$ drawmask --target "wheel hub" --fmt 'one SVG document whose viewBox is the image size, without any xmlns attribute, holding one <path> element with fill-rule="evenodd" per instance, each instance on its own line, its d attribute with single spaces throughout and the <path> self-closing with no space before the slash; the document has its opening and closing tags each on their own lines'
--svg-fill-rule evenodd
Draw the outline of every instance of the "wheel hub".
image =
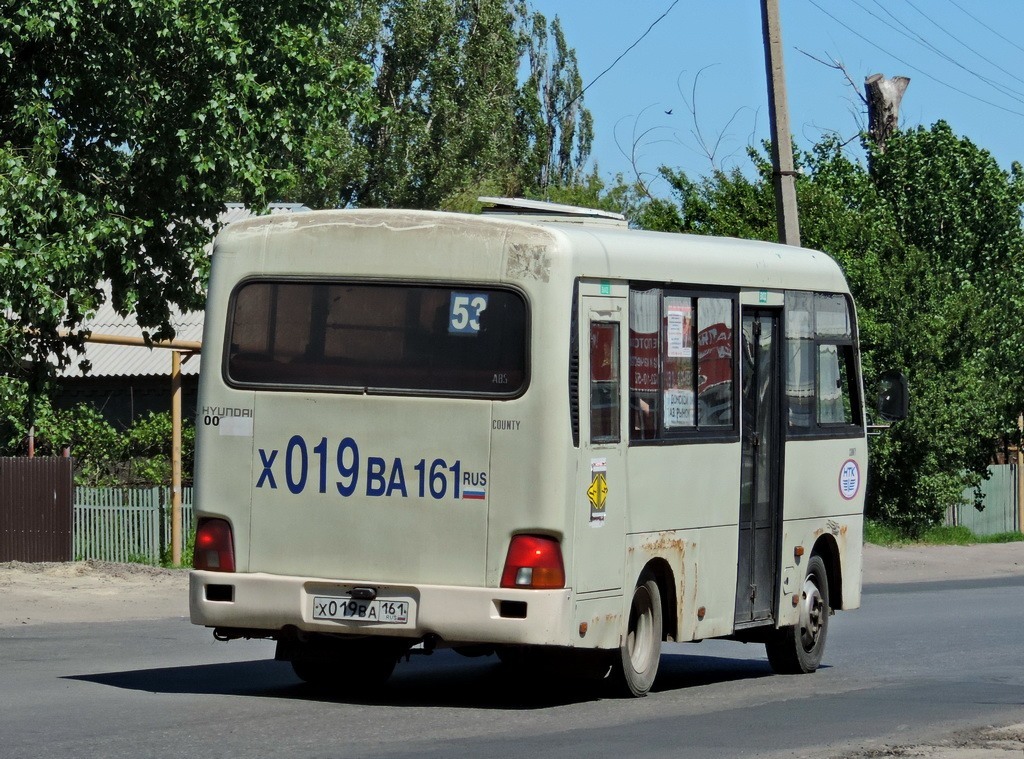
<svg viewBox="0 0 1024 759">
<path fill-rule="evenodd" d="M 819 589 L 812 576 L 808 576 L 803 585 L 800 609 L 800 632 L 801 642 L 805 650 L 811 650 L 817 641 L 824 621 L 825 610 L 824 602 Z"/>
</svg>

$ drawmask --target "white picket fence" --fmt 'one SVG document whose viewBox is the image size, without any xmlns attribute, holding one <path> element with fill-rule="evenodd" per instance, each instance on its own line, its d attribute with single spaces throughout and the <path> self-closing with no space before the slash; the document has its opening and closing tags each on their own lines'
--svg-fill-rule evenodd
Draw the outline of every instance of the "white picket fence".
<svg viewBox="0 0 1024 759">
<path fill-rule="evenodd" d="M 171 542 L 171 488 L 130 489 L 122 488 L 95 488 L 75 487 L 74 499 L 73 549 L 75 560 L 94 559 L 115 562 L 131 562 L 158 564 Z M 182 501 L 183 542 L 194 527 L 191 488 L 183 488 Z"/>
</svg>

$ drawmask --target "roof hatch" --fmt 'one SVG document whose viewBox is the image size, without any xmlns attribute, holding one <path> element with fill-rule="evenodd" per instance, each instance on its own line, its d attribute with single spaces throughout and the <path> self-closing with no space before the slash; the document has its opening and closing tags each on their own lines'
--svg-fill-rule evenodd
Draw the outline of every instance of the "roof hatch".
<svg viewBox="0 0 1024 759">
<path fill-rule="evenodd" d="M 486 205 L 482 212 L 487 215 L 506 216 L 526 221 L 561 223 L 594 224 L 626 228 L 628 223 L 622 214 L 602 210 L 521 198 L 479 197 L 478 201 Z"/>
</svg>

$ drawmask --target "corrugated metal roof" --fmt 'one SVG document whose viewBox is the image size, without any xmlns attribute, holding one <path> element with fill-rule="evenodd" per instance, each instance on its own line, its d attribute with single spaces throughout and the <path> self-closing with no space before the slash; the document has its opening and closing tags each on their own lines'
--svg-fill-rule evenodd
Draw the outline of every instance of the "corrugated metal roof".
<svg viewBox="0 0 1024 759">
<path fill-rule="evenodd" d="M 86 343 L 84 355 L 72 355 L 72 364 L 58 374 L 63 378 L 130 376 L 168 376 L 171 370 L 171 351 L 166 349 Z M 81 329 L 97 334 L 125 337 L 142 338 L 143 332 L 134 313 L 125 318 L 116 312 L 110 302 L 110 283 L 101 283 L 107 298 L 93 317 L 82 322 Z M 203 328 L 203 312 L 182 312 L 172 306 L 170 322 L 176 333 L 176 340 L 201 341 Z M 218 219 L 224 225 L 248 218 L 254 215 L 241 204 L 228 203 L 226 210 Z M 270 205 L 270 214 L 309 211 L 310 209 L 300 204 L 281 204 Z M 200 368 L 200 357 L 195 355 L 182 363 L 182 375 L 198 375 Z M 79 369 L 82 359 L 88 360 L 92 366 L 87 374 Z"/>
<path fill-rule="evenodd" d="M 112 345 L 86 342 L 84 354 L 74 356 L 71 364 L 61 372 L 60 376 L 67 378 L 88 376 L 92 377 L 170 375 L 172 354 L 168 349 Z M 105 281 L 102 285 L 106 300 L 93 317 L 82 322 L 81 328 L 94 334 L 121 337 L 141 338 L 143 334 L 134 314 L 124 318 L 115 311 L 110 301 L 110 283 Z M 203 312 L 183 312 L 172 306 L 170 321 L 178 340 L 201 341 L 203 328 Z M 195 375 L 199 373 L 200 356 L 194 356 L 182 364 L 183 375 Z M 84 358 L 91 363 L 91 370 L 84 374 L 78 366 Z"/>
</svg>

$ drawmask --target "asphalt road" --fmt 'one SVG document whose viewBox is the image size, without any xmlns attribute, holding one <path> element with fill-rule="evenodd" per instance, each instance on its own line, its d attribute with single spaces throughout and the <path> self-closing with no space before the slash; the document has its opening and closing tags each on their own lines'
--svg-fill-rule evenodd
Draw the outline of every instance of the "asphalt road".
<svg viewBox="0 0 1024 759">
<path fill-rule="evenodd" d="M 114 623 L 25 625 L 0 628 L 0 757 L 417 757 L 627 757 L 870 756 L 886 745 L 911 744 L 976 726 L 1024 723 L 1024 576 L 988 579 L 866 586 L 863 609 L 834 616 L 823 667 L 812 676 L 772 676 L 761 646 L 718 641 L 668 646 L 653 694 L 639 700 L 602 698 L 591 688 L 563 688 L 542 679 L 524 681 L 510 676 L 493 658 L 467 659 L 447 651 L 401 663 L 385 691 L 373 701 L 340 700 L 320 694 L 297 681 L 287 664 L 272 662 L 273 644 L 255 641 L 223 644 L 182 618 Z"/>
</svg>

